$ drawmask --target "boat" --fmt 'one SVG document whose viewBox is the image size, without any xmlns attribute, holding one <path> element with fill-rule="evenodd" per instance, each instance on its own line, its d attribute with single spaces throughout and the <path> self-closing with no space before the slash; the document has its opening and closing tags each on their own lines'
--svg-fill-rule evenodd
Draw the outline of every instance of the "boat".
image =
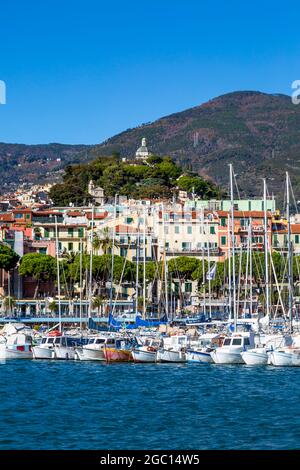
<svg viewBox="0 0 300 470">
<path fill-rule="evenodd" d="M 281 335 L 266 335 L 262 334 L 259 339 L 259 345 L 256 347 L 242 352 L 241 355 L 244 361 L 248 365 L 266 365 L 271 363 L 271 353 L 275 350 L 281 346 L 285 345 L 287 346 L 292 344 L 292 339 L 290 335 L 283 336 Z"/>
<path fill-rule="evenodd" d="M 300 349 L 298 348 L 282 348 L 270 352 L 269 354 L 270 364 L 277 366 L 291 367 L 292 366 L 300 366 Z"/>
<path fill-rule="evenodd" d="M 214 350 L 216 346 L 221 344 L 223 337 L 219 334 L 213 333 L 205 333 L 196 341 L 190 342 L 190 346 L 187 350 L 187 362 L 208 363 L 212 363 L 213 361 L 211 354 Z"/>
<path fill-rule="evenodd" d="M 134 362 L 145 363 L 152 363 L 156 362 L 157 358 L 157 352 L 160 346 L 161 342 L 159 339 L 155 338 L 147 338 L 142 345 L 135 347 L 132 351 L 132 355 Z"/>
<path fill-rule="evenodd" d="M 111 362 L 129 362 L 133 361 L 132 352 L 133 347 L 133 343 L 132 339 L 128 338 L 112 338 L 110 344 L 105 344 L 104 349 L 104 356 L 106 361 L 110 363 Z"/>
<path fill-rule="evenodd" d="M 32 336 L 25 333 L 15 333 L 6 337 L 2 336 L 2 340 L 0 342 L 0 359 L 32 359 L 33 355 L 32 350 Z"/>
<path fill-rule="evenodd" d="M 214 363 L 217 364 L 243 364 L 244 362 L 241 353 L 244 351 L 254 347 L 253 333 L 234 333 L 233 335 L 224 339 L 222 346 L 217 348 L 210 353 Z"/>
<path fill-rule="evenodd" d="M 32 348 L 33 354 L 33 359 L 62 359 L 66 360 L 75 358 L 75 347 L 74 338 L 71 339 L 71 345 L 67 337 L 63 335 L 60 331 L 54 330 L 47 335 L 42 338 L 40 344 L 35 346 Z"/>
<path fill-rule="evenodd" d="M 172 336 L 163 338 L 163 347 L 157 351 L 157 362 L 180 363 L 187 362 L 187 353 L 186 355 L 187 347 L 187 335 L 174 335 Z"/>
<path fill-rule="evenodd" d="M 115 342 L 115 338 L 111 337 L 107 337 L 98 335 L 94 337 L 89 339 L 87 344 L 76 348 L 76 358 L 82 361 L 105 361 L 106 359 L 104 354 L 104 350 L 105 346 L 109 347 L 114 346 Z"/>
</svg>

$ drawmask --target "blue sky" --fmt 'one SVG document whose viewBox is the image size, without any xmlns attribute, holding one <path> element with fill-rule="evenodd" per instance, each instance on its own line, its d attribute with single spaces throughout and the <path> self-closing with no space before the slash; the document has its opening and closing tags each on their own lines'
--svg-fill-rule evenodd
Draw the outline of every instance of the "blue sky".
<svg viewBox="0 0 300 470">
<path fill-rule="evenodd" d="M 0 105 L 0 141 L 19 143 L 98 143 L 123 130 L 199 104 L 221 94 L 236 90 L 258 90 L 266 92 L 291 94 L 291 82 L 300 78 L 300 23 L 297 2 L 209 0 L 153 0 L 149 1 L 53 0 L 16 0 L 0 4 L 0 79 L 7 83 L 7 105 Z"/>
</svg>

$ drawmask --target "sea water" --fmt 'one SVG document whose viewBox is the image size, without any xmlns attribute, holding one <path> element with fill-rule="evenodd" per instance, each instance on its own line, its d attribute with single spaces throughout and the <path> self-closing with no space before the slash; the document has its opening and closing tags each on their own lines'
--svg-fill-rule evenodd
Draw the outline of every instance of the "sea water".
<svg viewBox="0 0 300 470">
<path fill-rule="evenodd" d="M 0 449 L 154 449 L 300 449 L 300 368 L 253 367 L 237 365 L 181 364 L 111 364 L 92 362 L 11 360 L 0 364 Z"/>
</svg>

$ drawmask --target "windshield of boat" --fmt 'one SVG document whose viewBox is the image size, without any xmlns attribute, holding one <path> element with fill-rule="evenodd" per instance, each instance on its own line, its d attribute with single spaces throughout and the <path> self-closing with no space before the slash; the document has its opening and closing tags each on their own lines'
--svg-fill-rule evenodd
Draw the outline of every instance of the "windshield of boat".
<svg viewBox="0 0 300 470">
<path fill-rule="evenodd" d="M 101 344 L 105 342 L 105 339 L 96 339 L 95 344 Z"/>
<path fill-rule="evenodd" d="M 240 338 L 234 338 L 232 341 L 232 345 L 241 345 L 242 343 L 242 339 Z"/>
<path fill-rule="evenodd" d="M 231 339 L 230 338 L 226 338 L 224 341 L 223 346 L 229 346 L 231 342 Z"/>
<path fill-rule="evenodd" d="M 48 338 L 48 344 L 53 344 L 54 342 L 54 338 Z"/>
<path fill-rule="evenodd" d="M 41 344 L 45 344 L 47 340 L 47 338 L 43 338 L 41 342 Z"/>
</svg>

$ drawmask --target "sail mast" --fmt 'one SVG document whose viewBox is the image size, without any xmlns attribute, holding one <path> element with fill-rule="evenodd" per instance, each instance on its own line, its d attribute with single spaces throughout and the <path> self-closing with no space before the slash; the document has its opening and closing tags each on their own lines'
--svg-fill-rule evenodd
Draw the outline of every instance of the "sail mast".
<svg viewBox="0 0 300 470">
<path fill-rule="evenodd" d="M 232 263 L 232 276 L 233 298 L 233 303 L 234 325 L 234 331 L 237 331 L 237 316 L 236 293 L 236 285 L 235 262 L 235 245 L 234 222 L 234 207 L 233 184 L 233 167 L 231 163 L 230 166 L 230 182 L 231 204 L 231 229 Z"/>
<path fill-rule="evenodd" d="M 94 204 L 92 207 L 92 214 L 90 242 L 90 261 L 89 280 L 89 303 L 88 314 L 88 318 L 92 318 L 92 292 L 93 294 L 92 287 L 92 283 L 93 277 L 92 273 L 93 267 L 93 243 L 94 223 Z"/>
<path fill-rule="evenodd" d="M 288 279 L 289 301 L 289 323 L 290 333 L 294 332 L 293 331 L 293 323 L 292 325 L 293 319 L 293 249 L 291 239 L 291 234 L 290 211 L 290 198 L 289 187 L 290 183 L 289 176 L 288 172 L 286 172 L 286 182 L 287 200 L 286 211 L 288 226 L 288 238 L 287 242 L 288 246 Z"/>
<path fill-rule="evenodd" d="M 270 314 L 270 299 L 269 278 L 269 264 L 268 259 L 269 255 L 268 240 L 268 230 L 267 209 L 267 190 L 266 179 L 263 179 L 264 187 L 264 242 L 265 264 L 265 284 L 266 306 L 266 315 L 269 316 Z"/>
<path fill-rule="evenodd" d="M 56 246 L 56 253 L 57 273 L 57 283 L 58 299 L 58 303 L 59 323 L 59 329 L 60 333 L 62 331 L 61 318 L 61 298 L 60 279 L 60 275 L 59 256 L 59 250 L 58 233 L 57 216 L 55 216 L 55 226 Z"/>
</svg>

